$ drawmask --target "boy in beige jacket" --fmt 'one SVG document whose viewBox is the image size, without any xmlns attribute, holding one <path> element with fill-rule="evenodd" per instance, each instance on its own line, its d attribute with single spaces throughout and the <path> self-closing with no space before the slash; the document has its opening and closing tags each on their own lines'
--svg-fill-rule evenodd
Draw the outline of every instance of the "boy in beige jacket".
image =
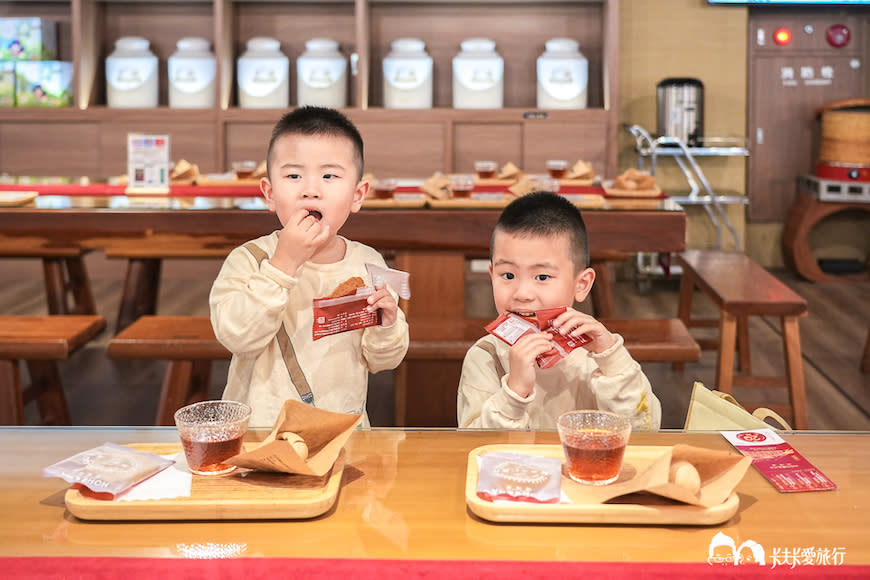
<svg viewBox="0 0 870 580">
<path fill-rule="evenodd" d="M 329 296 L 338 285 L 354 276 L 367 280 L 366 262 L 385 267 L 384 259 L 376 250 L 337 234 L 351 213 L 359 211 L 370 185 L 363 180 L 363 142 L 355 126 L 337 110 L 305 106 L 285 115 L 274 127 L 267 157 L 267 174 L 259 185 L 270 210 L 276 212 L 283 228 L 231 251 L 209 293 L 211 319 L 217 339 L 233 354 L 223 398 L 249 403 L 252 408 L 251 426 L 272 426 L 285 400 L 298 399 L 329 411 L 365 414 L 368 373 L 397 367 L 408 349 L 408 325 L 392 291 L 380 285 L 368 299 L 368 311 L 380 311 L 382 324 L 313 339 L 313 299 Z"/>
<path fill-rule="evenodd" d="M 588 241 L 584 222 L 578 209 L 563 197 L 547 193 L 534 193 L 514 200 L 502 213 L 492 235 L 490 271 L 496 308 L 501 313 L 514 313 L 527 316 L 544 309 L 567 307 L 552 323 L 562 335 L 576 337 L 584 334 L 592 340 L 549 368 L 538 368 L 535 358 L 553 348 L 552 335 L 542 332 L 525 334 L 511 346 L 488 334 L 470 348 L 464 360 L 457 401 L 459 427 L 530 429 L 555 429 L 558 415 L 576 409 L 601 409 L 630 416 L 635 429 L 653 430 L 660 428 L 661 408 L 641 367 L 626 350 L 621 336 L 610 333 L 599 320 L 572 308 L 574 301 L 583 302 L 594 283 L 594 271 L 588 267 Z"/>
</svg>

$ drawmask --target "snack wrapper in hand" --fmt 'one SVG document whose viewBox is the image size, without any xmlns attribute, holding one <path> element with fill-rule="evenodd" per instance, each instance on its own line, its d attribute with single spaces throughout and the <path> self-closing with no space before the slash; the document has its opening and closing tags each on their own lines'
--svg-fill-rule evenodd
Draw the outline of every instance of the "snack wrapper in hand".
<svg viewBox="0 0 870 580">
<path fill-rule="evenodd" d="M 344 296 L 313 299 L 313 323 L 312 334 L 313 340 L 340 333 L 381 324 L 381 311 L 367 312 L 368 297 L 375 292 L 375 286 L 385 284 L 403 298 L 407 300 L 410 296 L 409 273 L 366 263 L 365 265 L 373 285 L 356 287 L 353 293 Z M 358 284 L 362 284 L 362 279 L 356 278 Z M 344 282 L 340 287 L 352 280 Z"/>
<path fill-rule="evenodd" d="M 519 338 L 531 332 L 546 332 L 552 335 L 554 347 L 535 358 L 539 367 L 543 369 L 550 368 L 577 348 L 589 343 L 592 339 L 583 333 L 578 337 L 562 336 L 552 325 L 552 320 L 567 309 L 563 307 L 561 308 L 547 309 L 536 311 L 534 320 L 512 313 L 504 313 L 485 327 L 488 332 L 512 346 Z"/>
<path fill-rule="evenodd" d="M 123 446 L 107 442 L 100 446 L 79 453 L 43 469 L 43 477 L 59 477 L 71 483 L 81 485 L 96 493 L 117 496 L 139 483 L 172 465 L 174 461 L 155 454 L 136 450 Z"/>
<path fill-rule="evenodd" d="M 367 262 L 365 265 L 374 286 L 385 284 L 394 291 L 402 298 L 406 300 L 410 299 L 411 295 L 409 281 L 410 273 L 395 269 L 381 267 Z"/>
</svg>

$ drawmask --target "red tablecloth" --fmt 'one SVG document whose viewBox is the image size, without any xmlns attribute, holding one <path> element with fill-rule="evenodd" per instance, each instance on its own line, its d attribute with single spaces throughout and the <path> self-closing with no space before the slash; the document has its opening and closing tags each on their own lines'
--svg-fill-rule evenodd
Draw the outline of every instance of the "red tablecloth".
<svg viewBox="0 0 870 580">
<path fill-rule="evenodd" d="M 279 558 L 193 559 L 105 558 L 74 557 L 70 558 L 0 558 L 1 577 L 11 579 L 37 578 L 96 579 L 196 579 L 243 578 L 247 580 L 293 578 L 352 578 L 356 580 L 404 580 L 418 578 L 449 578 L 453 580 L 465 580 L 521 578 L 525 580 L 565 580 L 573 578 L 623 580 L 691 578 L 697 580 L 728 578 L 751 580 L 773 578 L 814 580 L 825 579 L 865 579 L 870 577 L 870 566 L 818 566 L 808 565 L 765 567 L 753 565 L 710 565 L 705 563 L 573 562 L 389 560 L 375 559 L 301 559 Z"/>
</svg>

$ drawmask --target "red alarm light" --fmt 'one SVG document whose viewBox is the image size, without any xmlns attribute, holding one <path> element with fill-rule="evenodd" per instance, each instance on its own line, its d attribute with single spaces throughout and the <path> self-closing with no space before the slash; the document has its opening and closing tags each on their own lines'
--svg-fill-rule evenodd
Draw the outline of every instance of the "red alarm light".
<svg viewBox="0 0 870 580">
<path fill-rule="evenodd" d="M 826 32 L 826 38 L 828 42 L 832 47 L 839 48 L 845 47 L 849 43 L 850 37 L 850 32 L 849 28 L 841 24 L 835 24 L 828 28 Z"/>
<path fill-rule="evenodd" d="M 791 41 L 792 36 L 790 31 L 786 28 L 778 28 L 774 33 L 774 42 L 778 45 L 783 46 L 789 44 Z"/>
</svg>

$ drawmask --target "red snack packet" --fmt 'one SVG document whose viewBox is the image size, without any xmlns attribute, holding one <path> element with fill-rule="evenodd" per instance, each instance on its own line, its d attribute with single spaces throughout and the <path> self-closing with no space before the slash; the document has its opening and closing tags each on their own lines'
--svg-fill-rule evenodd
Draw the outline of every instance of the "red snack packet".
<svg viewBox="0 0 870 580">
<path fill-rule="evenodd" d="M 565 307 L 535 311 L 535 319 L 528 318 L 512 313 L 504 313 L 485 327 L 488 332 L 510 345 L 514 344 L 520 337 L 530 332 L 546 332 L 552 335 L 555 347 L 535 358 L 538 366 L 543 369 L 550 368 L 575 349 L 591 342 L 591 338 L 584 334 L 577 337 L 562 336 L 552 325 L 552 320 L 565 311 Z"/>
<path fill-rule="evenodd" d="M 357 289 L 357 294 L 336 298 L 313 299 L 313 340 L 317 340 L 326 336 L 381 324 L 381 311 L 369 312 L 365 309 L 368 305 L 367 298 L 374 292 L 374 288 L 368 286 Z"/>
</svg>

